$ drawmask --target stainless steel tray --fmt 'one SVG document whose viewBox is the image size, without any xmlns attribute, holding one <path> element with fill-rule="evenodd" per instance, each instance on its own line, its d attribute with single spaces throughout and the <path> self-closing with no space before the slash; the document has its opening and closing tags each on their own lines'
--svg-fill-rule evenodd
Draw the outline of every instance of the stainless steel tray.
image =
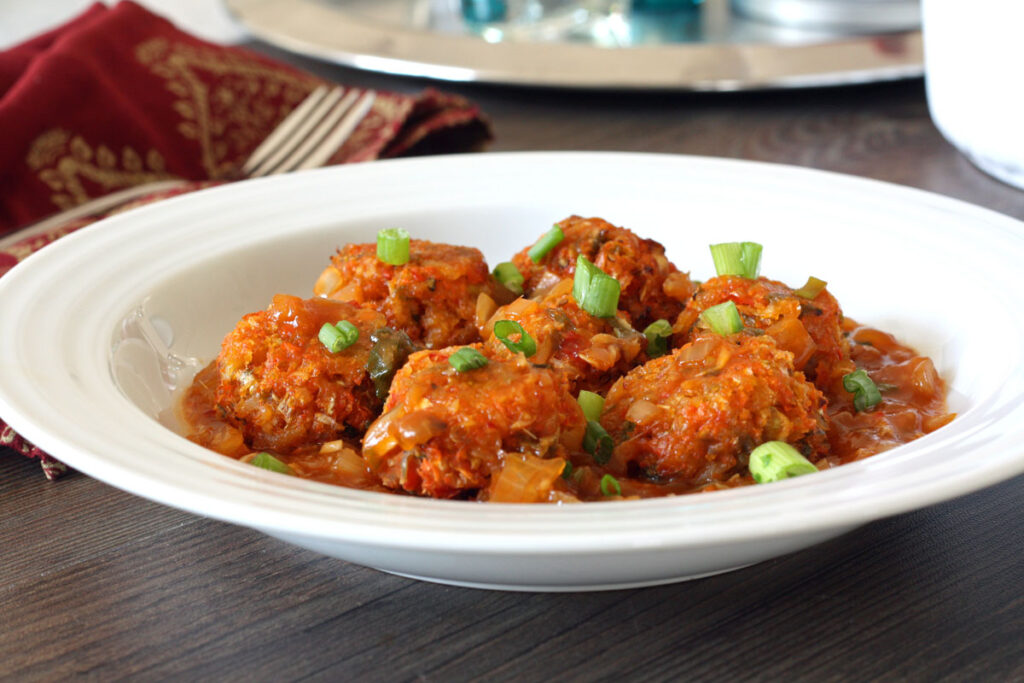
<svg viewBox="0 0 1024 683">
<path fill-rule="evenodd" d="M 644 89 L 719 91 L 839 85 L 916 77 L 923 73 L 922 39 L 919 31 L 856 35 L 776 26 L 739 17 L 731 13 L 728 0 L 705 0 L 704 5 L 689 16 L 650 21 L 633 34 L 633 44 L 612 47 L 570 40 L 551 41 L 518 35 L 494 43 L 468 31 L 456 14 L 458 3 L 451 0 L 225 0 L 227 6 L 257 37 L 290 50 L 361 69 L 444 80 L 575 88 Z"/>
</svg>

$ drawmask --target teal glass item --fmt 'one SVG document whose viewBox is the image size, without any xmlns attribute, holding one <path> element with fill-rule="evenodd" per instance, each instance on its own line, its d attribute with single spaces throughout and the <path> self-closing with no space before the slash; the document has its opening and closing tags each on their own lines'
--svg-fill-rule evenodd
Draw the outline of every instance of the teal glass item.
<svg viewBox="0 0 1024 683">
<path fill-rule="evenodd" d="M 503 21 L 507 18 L 508 8 L 506 0 L 461 0 L 461 8 L 463 19 L 469 22 L 480 23 L 485 23 Z"/>
<path fill-rule="evenodd" d="M 633 0 L 631 6 L 632 12 L 670 12 L 693 9 L 702 4 L 703 0 Z"/>
</svg>

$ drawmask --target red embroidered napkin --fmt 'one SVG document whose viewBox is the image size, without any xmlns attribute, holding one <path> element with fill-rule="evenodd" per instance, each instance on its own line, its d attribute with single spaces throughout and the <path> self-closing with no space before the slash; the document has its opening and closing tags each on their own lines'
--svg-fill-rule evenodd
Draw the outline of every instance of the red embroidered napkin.
<svg viewBox="0 0 1024 683">
<path fill-rule="evenodd" d="M 175 193 L 235 178 L 237 169 L 272 129 L 323 80 L 247 50 L 210 44 L 180 31 L 169 22 L 126 0 L 112 8 L 99 3 L 61 27 L 0 54 L 0 236 L 56 213 L 118 190 L 155 181 L 175 179 L 198 181 Z M 425 153 L 470 151 L 492 139 L 489 124 L 476 106 L 462 98 L 429 89 L 415 96 L 379 92 L 370 111 L 330 160 L 330 165 Z M 0 277 L 32 251 L 102 216 L 89 216 L 20 240 L 0 252 Z M 41 459 L 48 477 L 57 476 L 64 467 L 25 441 L 0 420 L 0 445 Z"/>
</svg>

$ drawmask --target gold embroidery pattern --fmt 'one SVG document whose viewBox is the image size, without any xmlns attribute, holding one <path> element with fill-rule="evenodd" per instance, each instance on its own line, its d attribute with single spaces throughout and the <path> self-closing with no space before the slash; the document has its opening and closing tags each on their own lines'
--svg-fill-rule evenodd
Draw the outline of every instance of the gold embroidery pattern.
<svg viewBox="0 0 1024 683">
<path fill-rule="evenodd" d="M 154 74 L 165 81 L 165 87 L 175 98 L 171 106 L 180 119 L 175 130 L 187 139 L 197 141 L 203 169 L 209 179 L 227 178 L 279 121 L 319 83 L 314 77 L 281 71 L 234 52 L 169 42 L 166 38 L 154 38 L 138 44 L 135 57 Z M 82 136 L 62 128 L 52 128 L 40 134 L 30 145 L 25 163 L 53 193 L 49 198 L 58 209 L 65 210 L 107 193 L 135 185 L 179 177 L 167 170 L 165 158 L 153 147 L 142 153 L 128 145 L 116 150 L 105 144 L 92 144 Z"/>
<path fill-rule="evenodd" d="M 181 118 L 176 130 L 187 139 L 198 141 L 201 153 L 201 163 L 209 179 L 228 178 L 241 162 L 258 144 L 266 134 L 315 88 L 319 81 L 310 76 L 298 75 L 267 66 L 248 57 L 224 50 L 169 42 L 164 38 L 153 38 L 142 43 L 135 49 L 136 58 L 154 74 L 164 79 L 166 89 L 176 97 L 172 107 Z M 214 79 L 216 85 L 207 84 Z"/>
<path fill-rule="evenodd" d="M 90 200 L 90 194 L 86 187 L 86 181 L 103 189 L 100 194 L 135 185 L 175 177 L 166 171 L 163 157 L 156 150 L 150 149 L 143 159 L 136 150 L 126 146 L 122 148 L 119 155 L 103 144 L 93 148 L 81 137 L 59 127 L 44 132 L 34 139 L 25 162 L 54 193 L 50 200 L 60 209 L 65 210 Z"/>
</svg>

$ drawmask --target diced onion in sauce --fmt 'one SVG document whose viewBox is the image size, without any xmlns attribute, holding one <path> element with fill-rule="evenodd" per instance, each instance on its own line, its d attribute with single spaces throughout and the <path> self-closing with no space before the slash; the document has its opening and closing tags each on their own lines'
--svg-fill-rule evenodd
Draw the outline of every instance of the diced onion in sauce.
<svg viewBox="0 0 1024 683">
<path fill-rule="evenodd" d="M 641 399 L 633 402 L 628 409 L 625 416 L 627 421 L 637 424 L 642 424 L 648 421 L 662 411 L 659 406 L 649 401 Z"/>
<path fill-rule="evenodd" d="M 477 298 L 475 310 L 475 321 L 478 327 L 483 328 L 487 322 L 494 314 L 497 310 L 498 306 L 494 299 L 485 292 L 481 292 Z"/>
<path fill-rule="evenodd" d="M 817 346 L 800 320 L 795 318 L 784 318 L 766 329 L 765 332 L 774 339 L 780 348 L 794 354 L 794 368 L 801 371 L 817 349 Z"/>
<path fill-rule="evenodd" d="M 565 460 L 561 458 L 544 459 L 525 453 L 512 453 L 505 456 L 504 466 L 491 483 L 489 491 L 490 502 L 525 503 L 539 502 L 548 500 L 554 484 L 561 476 L 566 464 Z"/>
</svg>

